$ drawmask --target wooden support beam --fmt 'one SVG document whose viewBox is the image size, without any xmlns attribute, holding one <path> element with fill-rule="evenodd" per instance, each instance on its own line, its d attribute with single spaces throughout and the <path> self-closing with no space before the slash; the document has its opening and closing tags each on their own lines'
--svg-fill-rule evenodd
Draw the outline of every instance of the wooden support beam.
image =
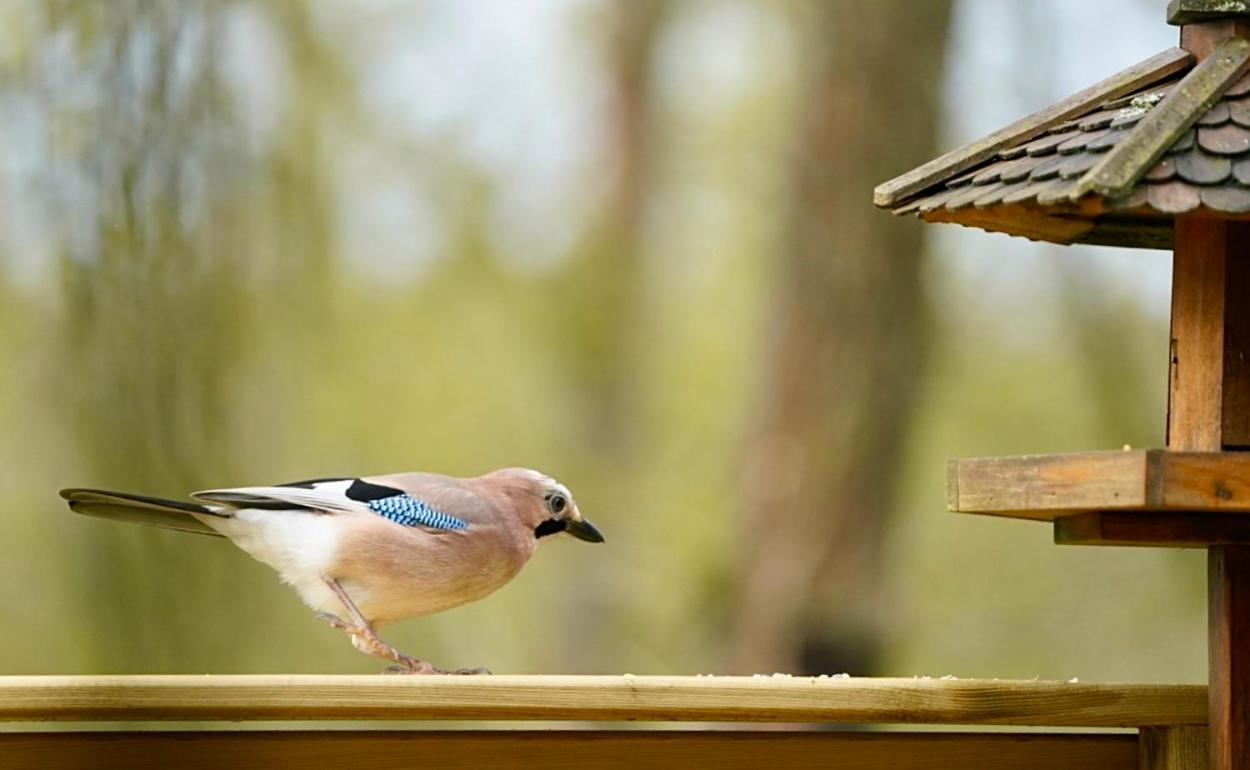
<svg viewBox="0 0 1250 770">
<path fill-rule="evenodd" d="M 1174 513 L 1153 511 L 1095 511 L 1056 519 L 1054 523 L 1054 543 L 1063 545 L 1135 546 L 1154 547 L 1205 547 L 1221 544 L 1237 544 L 1250 545 L 1250 514 L 1191 513 Z"/>
<path fill-rule="evenodd" d="M 96 770 L 163 770 L 172 766 L 184 769 L 326 767 L 372 770 L 425 767 L 497 770 L 516 768 L 560 768 L 658 770 L 673 768 L 716 768 L 720 770 L 755 770 L 759 768 L 869 770 L 887 767 L 926 770 L 1070 770 L 1074 768 L 1137 770 L 1137 736 L 1122 734 L 1019 734 L 681 731 L 474 731 L 353 731 L 125 732 L 0 734 L 0 755 L 6 768 L 90 767 Z M 1152 770 L 1173 770 L 1165 764 Z"/>
<path fill-rule="evenodd" d="M 790 677 L 496 676 L 463 677 L 303 676 L 20 676 L 0 677 L 0 722 L 36 721 L 201 720 L 518 720 L 766 722 L 812 722 L 854 724 L 959 724 L 1100 727 L 1126 727 L 1206 724 L 1207 693 L 1203 686 L 957 679 Z"/>
<path fill-rule="evenodd" d="M 1208 559 L 1209 623 L 1208 633 L 1210 676 L 1210 753 L 1212 770 L 1244 770 L 1250 766 L 1250 704 L 1246 701 L 1250 692 L 1250 547 L 1240 546 L 1210 547 Z"/>
<path fill-rule="evenodd" d="M 1167 446 L 1174 450 L 1215 451 L 1223 449 L 1250 449 L 1250 312 L 1250 223 L 1191 217 L 1177 218 L 1173 278 L 1169 404 Z"/>
<path fill-rule="evenodd" d="M 1208 729 L 1201 727 L 1174 727 L 1172 728 L 1142 728 L 1139 737 L 1139 770 L 1208 770 Z"/>
<path fill-rule="evenodd" d="M 1250 225 L 1240 222 L 1194 217 L 1177 218 L 1173 278 L 1168 435 L 1168 449 L 1187 450 L 1250 449 L 1250 369 L 1245 360 L 1250 351 L 1250 266 Z M 1224 544 L 1208 548 L 1209 632 L 1210 770 L 1244 770 L 1250 767 L 1250 614 L 1250 547 Z"/>
</svg>

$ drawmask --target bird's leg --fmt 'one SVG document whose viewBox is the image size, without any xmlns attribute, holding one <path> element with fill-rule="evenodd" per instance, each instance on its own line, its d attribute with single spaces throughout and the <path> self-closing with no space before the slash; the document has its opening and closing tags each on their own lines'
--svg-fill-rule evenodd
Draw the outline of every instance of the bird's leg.
<svg viewBox="0 0 1250 770">
<path fill-rule="evenodd" d="M 363 616 L 337 580 L 326 579 L 326 584 L 335 594 L 351 616 L 351 624 L 330 613 L 318 613 L 318 617 L 327 620 L 334 628 L 350 633 L 354 647 L 361 652 L 398 663 L 397 671 L 401 673 L 422 674 L 442 674 L 449 673 L 429 663 L 404 654 L 380 639 L 371 625 Z"/>
</svg>

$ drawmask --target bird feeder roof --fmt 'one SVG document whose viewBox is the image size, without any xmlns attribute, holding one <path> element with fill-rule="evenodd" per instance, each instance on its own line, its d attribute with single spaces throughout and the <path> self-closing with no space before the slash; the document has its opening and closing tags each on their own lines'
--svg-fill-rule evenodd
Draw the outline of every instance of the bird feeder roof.
<svg viewBox="0 0 1250 770">
<path fill-rule="evenodd" d="M 1190 214 L 1250 220 L 1250 40 L 1234 36 L 1225 40 L 1200 61 L 1182 48 L 1170 49 L 1020 121 L 877 187 L 874 203 L 897 214 L 912 214 L 931 222 L 949 222 L 1046 241 L 1171 249 L 1174 216 Z"/>
</svg>

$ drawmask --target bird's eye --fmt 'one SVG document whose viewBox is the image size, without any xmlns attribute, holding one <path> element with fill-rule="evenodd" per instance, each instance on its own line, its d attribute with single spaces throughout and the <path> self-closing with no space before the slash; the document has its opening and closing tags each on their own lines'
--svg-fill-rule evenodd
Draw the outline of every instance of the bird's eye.
<svg viewBox="0 0 1250 770">
<path fill-rule="evenodd" d="M 567 500 L 562 494 L 554 493 L 548 497 L 548 508 L 554 513 L 559 514 L 567 507 Z"/>
</svg>

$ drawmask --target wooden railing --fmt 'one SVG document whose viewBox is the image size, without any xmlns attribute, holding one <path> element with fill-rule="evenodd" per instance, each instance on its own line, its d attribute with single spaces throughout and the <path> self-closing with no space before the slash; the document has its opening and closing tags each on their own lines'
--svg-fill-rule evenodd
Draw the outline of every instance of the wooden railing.
<svg viewBox="0 0 1250 770">
<path fill-rule="evenodd" d="M 501 676 L 456 677 L 347 676 L 89 676 L 81 677 L 0 677 L 0 767 L 302 767 L 542 767 L 895 768 L 1120 768 L 1189 769 L 1205 767 L 1207 688 L 1194 685 L 1118 685 L 1041 681 L 769 677 Z M 828 731 L 826 725 L 914 725 L 995 726 L 1008 732 Z M 687 722 L 679 729 L 634 729 L 535 728 L 534 720 L 569 722 Z M 491 722 L 458 730 L 432 729 L 425 721 Z M 786 723 L 751 729 L 709 729 L 712 723 Z M 256 722 L 321 722 L 262 729 Z M 1109 728 L 1075 733 L 1065 728 Z"/>
</svg>

